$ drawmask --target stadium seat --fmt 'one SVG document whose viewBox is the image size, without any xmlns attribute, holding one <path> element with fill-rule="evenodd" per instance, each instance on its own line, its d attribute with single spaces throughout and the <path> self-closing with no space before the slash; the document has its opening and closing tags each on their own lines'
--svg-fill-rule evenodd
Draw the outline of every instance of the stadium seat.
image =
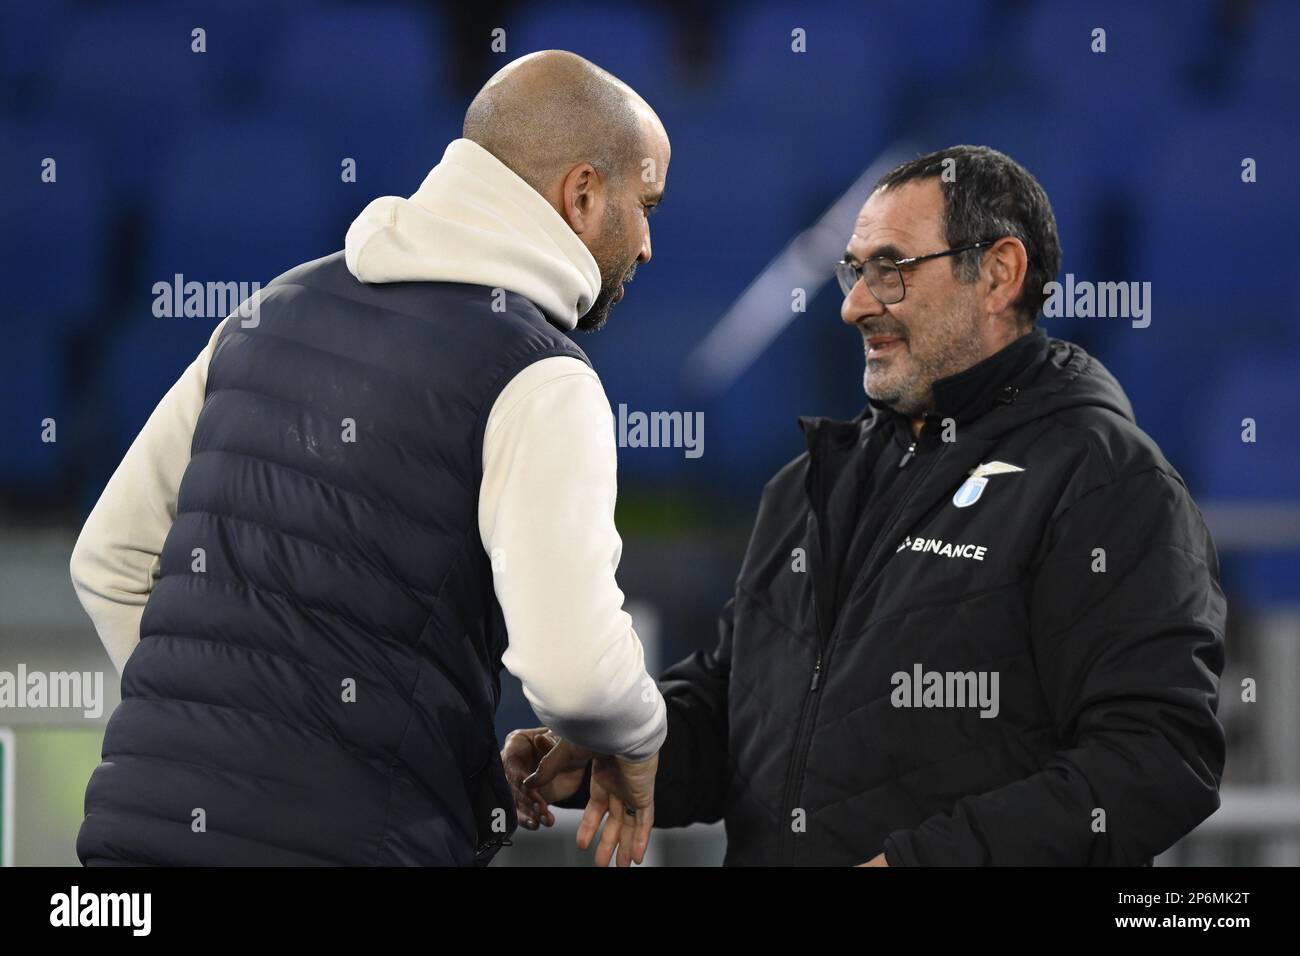
<svg viewBox="0 0 1300 956">
<path fill-rule="evenodd" d="M 99 153 L 76 125 L 47 120 L 13 122 L 0 119 L 0 221 L 6 225 L 0 232 L 0 261 L 23 264 L 5 290 L 5 311 L 14 318 L 39 321 L 53 339 L 88 324 L 104 291 L 106 254 L 109 247 L 109 201 L 113 186 L 106 178 Z M 56 175 L 53 183 L 42 179 L 48 168 Z M 46 167 L 45 159 L 54 159 L 54 167 Z"/>
<path fill-rule="evenodd" d="M 95 10 L 80 14 L 69 22 L 68 35 L 50 72 L 52 106 L 64 123 L 74 124 L 101 142 L 105 153 L 104 177 L 113 183 L 113 193 L 129 201 L 143 194 L 155 173 L 160 147 L 185 136 L 195 116 L 208 116 L 222 105 L 229 78 L 221 69 L 224 55 L 210 36 L 210 53 L 193 53 L 191 32 L 197 25 L 192 14 L 147 5 Z"/>
<path fill-rule="evenodd" d="M 1300 444 L 1295 423 L 1300 419 L 1300 362 L 1294 354 L 1256 348 L 1230 363 L 1214 391 L 1194 396 L 1197 418 L 1194 428 L 1204 486 L 1197 490 L 1204 499 L 1234 503 L 1274 504 L 1288 501 L 1294 506 L 1300 481 Z M 1231 593 L 1254 604 L 1295 603 L 1300 579 L 1300 547 L 1232 554 L 1224 559 L 1224 580 Z M 1243 419 L 1255 420 L 1255 442 L 1242 441 Z"/>
<path fill-rule="evenodd" d="M 501 27 L 506 30 L 506 51 L 498 57 L 502 65 L 516 57 L 540 50 L 565 49 L 586 57 L 633 87 L 653 105 L 672 90 L 675 64 L 664 52 L 673 50 L 674 23 L 668 10 L 645 3 L 617 4 L 568 1 L 538 6 L 521 6 L 502 20 Z"/>
<path fill-rule="evenodd" d="M 72 409 L 68 400 L 64 367 L 58 341 L 37 316 L 20 320 L 11 318 L 5 322 L 5 347 L 0 350 L 0 436 L 0 489 L 15 495 L 41 495 L 65 476 L 66 450 L 75 439 L 69 428 Z M 41 440 L 46 418 L 55 420 L 54 442 Z"/>
<path fill-rule="evenodd" d="M 202 124 L 165 155 L 157 185 L 150 197 L 142 272 L 133 288 L 140 294 L 158 281 L 168 281 L 178 272 L 201 281 L 268 281 L 281 272 L 303 262 L 342 248 L 347 221 L 341 213 L 357 203 L 352 185 L 340 181 L 338 160 L 320 147 L 305 130 L 281 123 L 258 119 Z"/>
</svg>

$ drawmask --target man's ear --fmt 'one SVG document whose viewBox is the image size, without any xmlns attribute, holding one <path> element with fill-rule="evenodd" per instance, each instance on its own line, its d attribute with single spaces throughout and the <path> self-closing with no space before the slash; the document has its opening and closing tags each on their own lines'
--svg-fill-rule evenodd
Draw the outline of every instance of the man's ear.
<svg viewBox="0 0 1300 956">
<path fill-rule="evenodd" d="M 1027 253 L 1022 242 L 1014 237 L 1002 237 L 987 252 L 983 267 L 985 277 L 989 284 L 989 290 L 986 297 L 987 312 L 994 316 L 1013 308 L 1020 297 L 1027 274 Z"/>
<path fill-rule="evenodd" d="M 581 235 L 595 227 L 600 215 L 603 202 L 603 182 L 593 166 L 583 162 L 570 170 L 561 184 L 561 212 L 575 234 Z"/>
</svg>

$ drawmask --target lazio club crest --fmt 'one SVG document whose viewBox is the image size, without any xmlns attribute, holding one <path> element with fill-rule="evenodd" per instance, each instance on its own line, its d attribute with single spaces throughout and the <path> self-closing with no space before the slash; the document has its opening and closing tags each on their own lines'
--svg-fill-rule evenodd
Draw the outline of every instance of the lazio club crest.
<svg viewBox="0 0 1300 956">
<path fill-rule="evenodd" d="M 956 508 L 965 508 L 975 504 L 980 498 L 988 482 L 988 476 L 1025 471 L 1021 467 L 998 461 L 978 465 L 970 472 L 968 477 L 958 489 L 951 501 Z"/>
</svg>

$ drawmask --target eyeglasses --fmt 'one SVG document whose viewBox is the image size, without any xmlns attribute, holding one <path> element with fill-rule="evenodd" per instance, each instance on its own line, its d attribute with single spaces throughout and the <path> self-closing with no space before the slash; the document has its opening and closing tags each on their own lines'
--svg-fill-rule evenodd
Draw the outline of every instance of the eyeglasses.
<svg viewBox="0 0 1300 956">
<path fill-rule="evenodd" d="M 883 304 L 896 304 L 904 298 L 906 290 L 901 267 L 910 267 L 925 261 L 958 254 L 992 244 L 997 239 L 987 239 L 972 244 L 936 253 L 897 260 L 882 256 L 869 259 L 861 265 L 844 258 L 835 264 L 835 273 L 843 294 L 848 296 L 860 278 L 865 280 L 868 290 Z"/>
</svg>

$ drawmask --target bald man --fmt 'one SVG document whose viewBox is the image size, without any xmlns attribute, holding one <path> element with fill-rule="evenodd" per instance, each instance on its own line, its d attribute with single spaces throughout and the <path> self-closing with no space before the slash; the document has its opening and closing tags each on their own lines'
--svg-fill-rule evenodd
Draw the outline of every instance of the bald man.
<svg viewBox="0 0 1300 956">
<path fill-rule="evenodd" d="M 638 835 L 633 856 L 640 860 L 653 820 L 652 784 L 667 717 L 614 576 L 622 546 L 614 524 L 615 455 L 611 408 L 588 358 L 565 333 L 602 327 L 636 267 L 652 257 L 647 215 L 662 197 L 671 148 L 662 124 L 644 100 L 616 78 L 572 53 L 551 50 L 515 61 L 492 78 L 469 106 L 463 130 L 413 196 L 374 199 L 350 226 L 342 251 L 286 272 L 215 329 L 206 348 L 167 393 L 114 473 L 79 537 L 70 565 L 76 591 L 122 678 L 122 701 L 106 728 L 102 762 L 90 779 L 76 851 L 86 865 L 462 865 L 487 862 L 516 827 L 516 811 L 496 747 L 494 721 L 502 666 L 518 676 L 536 713 L 566 738 L 601 754 L 593 785 Z"/>
</svg>

